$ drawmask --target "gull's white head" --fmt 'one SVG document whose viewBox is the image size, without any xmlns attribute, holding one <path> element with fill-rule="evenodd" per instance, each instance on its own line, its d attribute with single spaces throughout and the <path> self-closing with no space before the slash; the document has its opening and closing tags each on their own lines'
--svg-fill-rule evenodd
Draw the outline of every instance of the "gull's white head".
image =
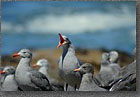
<svg viewBox="0 0 140 97">
<path fill-rule="evenodd" d="M 111 51 L 109 54 L 109 59 L 110 63 L 117 63 L 119 58 L 119 55 L 117 51 Z"/>
<path fill-rule="evenodd" d="M 101 60 L 101 64 L 104 65 L 108 65 L 109 61 L 109 54 L 105 52 L 105 53 L 102 54 Z"/>
<path fill-rule="evenodd" d="M 43 66 L 48 68 L 49 66 L 48 60 L 44 59 L 39 59 L 41 60 L 38 60 L 36 64 L 33 65 L 33 68 L 35 68 L 39 66 L 39 67 L 43 67 Z"/>
<path fill-rule="evenodd" d="M 20 56 L 22 58 L 31 58 L 32 56 L 32 52 L 28 49 L 23 49 L 21 50 L 17 53 L 13 54 L 13 57 L 19 57 Z"/>
</svg>

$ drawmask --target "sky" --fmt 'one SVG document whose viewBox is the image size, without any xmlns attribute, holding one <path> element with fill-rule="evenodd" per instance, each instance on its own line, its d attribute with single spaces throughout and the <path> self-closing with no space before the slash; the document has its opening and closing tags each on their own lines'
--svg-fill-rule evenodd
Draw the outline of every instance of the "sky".
<svg viewBox="0 0 140 97">
<path fill-rule="evenodd" d="M 74 1 L 68 2 L 67 1 L 61 2 L 56 1 L 54 2 L 49 1 L 49 2 L 44 1 L 40 2 L 35 2 L 31 1 L 27 2 L 25 1 L 21 1 L 23 2 L 2 2 L 1 12 L 2 14 L 2 23 L 1 25 L 2 29 L 2 33 L 21 33 L 25 32 L 34 33 L 56 33 L 60 32 L 67 33 L 78 34 L 76 33 L 92 32 L 92 33 L 100 31 L 109 31 L 122 28 L 135 27 L 135 22 L 136 18 L 135 13 L 135 2 L 83 2 Z"/>
<path fill-rule="evenodd" d="M 108 2 L 102 1 L 103 2 L 97 1 L 59 1 L 22 1 L 14 2 L 16 1 L 4 2 L 2 0 L 1 7 L 1 20 L 2 50 L 2 54 L 9 54 L 13 52 L 22 48 L 33 48 L 40 49 L 55 48 L 59 40 L 58 33 L 64 34 L 64 35 L 68 36 L 76 48 L 97 49 L 118 50 L 126 52 L 132 55 L 135 47 L 136 25 L 136 17 L 135 2 L 129 1 L 113 1 L 115 2 L 109 1 Z"/>
</svg>

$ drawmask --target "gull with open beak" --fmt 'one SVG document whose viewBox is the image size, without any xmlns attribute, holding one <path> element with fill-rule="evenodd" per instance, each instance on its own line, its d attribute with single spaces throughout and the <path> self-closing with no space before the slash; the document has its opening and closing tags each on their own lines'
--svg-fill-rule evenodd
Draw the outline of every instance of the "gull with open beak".
<svg viewBox="0 0 140 97">
<path fill-rule="evenodd" d="M 24 91 L 48 91 L 52 90 L 50 85 L 49 81 L 45 75 L 39 72 L 34 70 L 30 67 L 30 63 L 32 59 L 32 54 L 30 50 L 26 49 L 21 49 L 19 53 L 15 53 L 13 56 L 13 57 L 17 57 L 19 56 L 21 58 L 16 70 L 15 74 L 15 78 L 17 82 L 19 87 Z"/>
<path fill-rule="evenodd" d="M 59 75 L 61 76 L 65 83 L 65 88 L 66 92 L 67 90 L 68 85 L 72 86 L 74 89 L 75 90 L 79 88 L 81 80 L 81 76 L 79 72 L 74 72 L 73 70 L 80 67 L 80 64 L 75 54 L 75 50 L 74 47 L 69 39 L 65 36 L 62 36 L 59 32 L 60 42 L 59 40 L 59 45 L 56 47 L 58 47 L 62 46 L 63 48 L 63 52 L 61 58 L 60 56 L 59 67 Z"/>
<path fill-rule="evenodd" d="M 1 80 L 1 91 L 18 91 L 18 85 L 16 81 L 15 80 L 14 76 L 15 72 L 15 68 L 12 66 L 8 66 L 4 67 L 4 68 L 1 72 L 2 75 L 4 75 L 2 79 Z"/>
<path fill-rule="evenodd" d="M 80 72 L 82 76 L 82 80 L 80 86 L 79 91 L 108 91 L 100 87 L 96 84 L 96 79 L 93 74 L 94 74 L 94 72 L 93 65 L 88 63 L 86 63 L 81 66 L 80 67 L 80 68 L 73 70 L 76 72 L 80 71 L 78 72 Z"/>
</svg>

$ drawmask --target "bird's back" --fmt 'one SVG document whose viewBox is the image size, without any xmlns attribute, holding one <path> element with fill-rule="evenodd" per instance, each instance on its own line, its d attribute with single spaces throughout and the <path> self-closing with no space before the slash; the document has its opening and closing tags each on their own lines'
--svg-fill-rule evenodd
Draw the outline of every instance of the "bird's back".
<svg viewBox="0 0 140 97">
<path fill-rule="evenodd" d="M 106 90 L 100 87 L 96 84 L 94 79 L 96 78 L 94 76 L 90 77 L 92 76 L 89 74 L 85 74 L 84 76 L 83 74 L 82 80 L 80 86 L 79 91 L 106 91 Z"/>
</svg>

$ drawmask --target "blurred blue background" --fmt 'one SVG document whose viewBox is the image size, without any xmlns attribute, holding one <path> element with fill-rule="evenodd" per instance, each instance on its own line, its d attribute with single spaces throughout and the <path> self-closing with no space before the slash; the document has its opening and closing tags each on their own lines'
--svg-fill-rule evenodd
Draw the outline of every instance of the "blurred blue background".
<svg viewBox="0 0 140 97">
<path fill-rule="evenodd" d="M 45 49 L 56 48 L 59 41 L 58 32 L 68 36 L 74 45 L 79 48 L 92 49 L 96 49 L 117 50 L 125 52 L 132 55 L 133 51 L 135 47 L 136 23 L 135 6 L 135 2 L 85 2 L 79 1 L 63 2 L 53 1 L 55 2 L 47 1 L 49 2 L 44 1 L 40 2 L 34 1 L 21 1 L 15 2 L 1 2 L 1 37 L 2 35 L 1 42 L 2 40 L 1 47 L 1 55 L 8 55 L 14 52 L 23 48 L 41 49 Z"/>
</svg>

